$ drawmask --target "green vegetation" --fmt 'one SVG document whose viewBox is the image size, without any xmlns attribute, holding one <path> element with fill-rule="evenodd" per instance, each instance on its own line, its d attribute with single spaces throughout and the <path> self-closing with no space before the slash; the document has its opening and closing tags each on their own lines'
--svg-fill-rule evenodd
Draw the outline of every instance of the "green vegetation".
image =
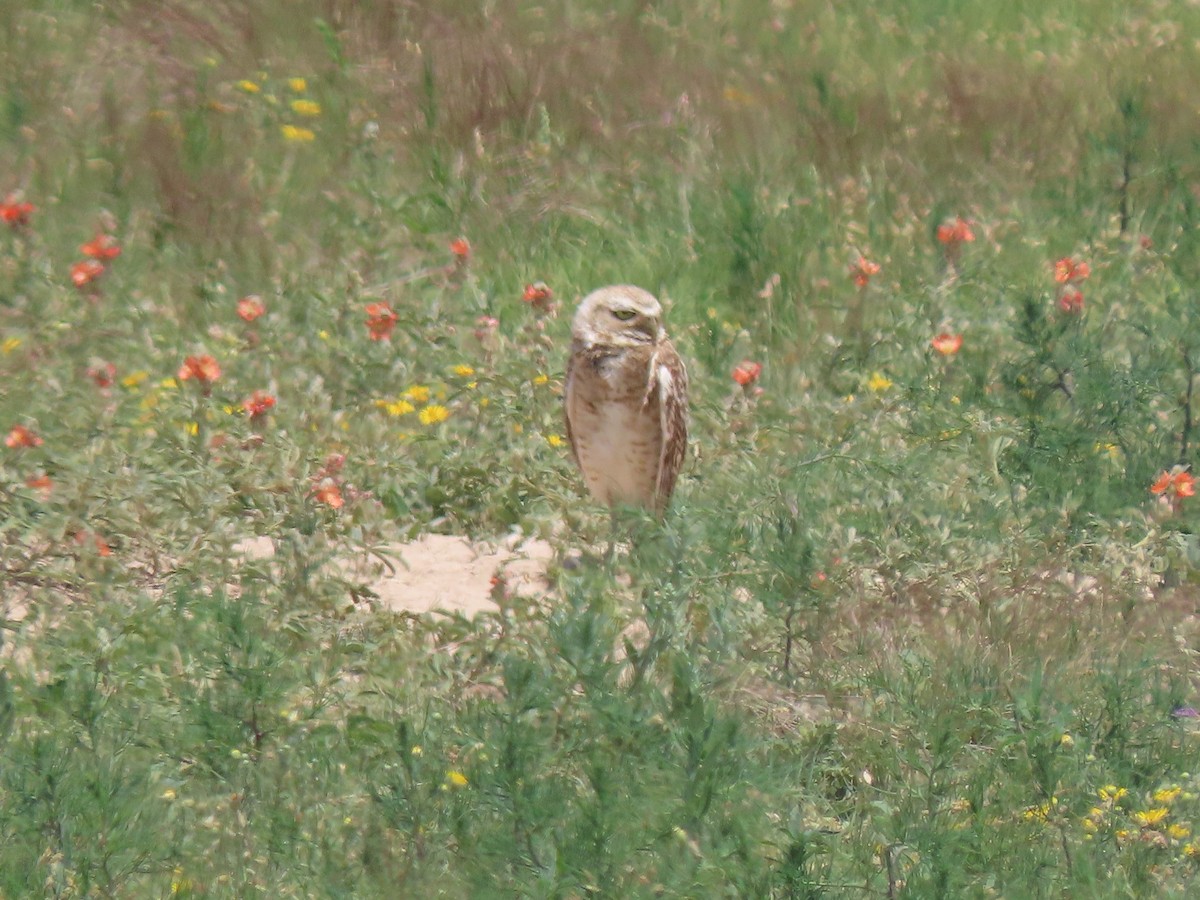
<svg viewBox="0 0 1200 900">
<path fill-rule="evenodd" d="M 1192 496 L 1200 359 L 1199 6 L 1164 2 L 592 2 L 123 1 L 0 3 L 0 619 L 0 896 L 890 897 L 1193 896 L 1200 884 L 1200 776 L 1194 720 L 1199 498 Z M 692 376 L 694 447 L 666 522 L 625 522 L 634 538 L 611 565 L 566 563 L 604 543 L 608 514 L 586 503 L 563 440 L 559 397 L 571 305 L 589 289 L 621 280 L 657 293 Z M 475 619 L 379 610 L 365 576 L 339 565 L 432 530 L 492 539 L 515 531 L 548 539 L 558 552 L 544 601 L 510 596 Z M 274 544 L 272 560 L 249 560 L 235 548 L 256 536 Z M 557 312 L 522 300 L 537 280 L 553 289 Z"/>
</svg>

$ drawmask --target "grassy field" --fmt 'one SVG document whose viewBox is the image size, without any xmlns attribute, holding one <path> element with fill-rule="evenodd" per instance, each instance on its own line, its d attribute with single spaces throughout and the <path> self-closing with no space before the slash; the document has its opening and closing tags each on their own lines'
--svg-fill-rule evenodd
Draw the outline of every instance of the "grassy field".
<svg viewBox="0 0 1200 900">
<path fill-rule="evenodd" d="M 897 0 L 636 2 L 145 0 L 0 2 L 0 743 L 0 897 L 1190 897 L 1200 890 L 1200 735 L 1196 733 L 1200 498 L 1192 496 L 1200 363 L 1200 6 L 1170 2 Z M 572 306 L 589 289 L 619 280 L 655 291 L 691 372 L 693 449 L 665 523 L 629 518 L 630 541 L 611 565 L 566 564 L 607 539 L 608 514 L 586 501 L 564 443 L 560 393 Z M 542 602 L 496 592 L 500 611 L 468 618 L 388 613 L 338 562 L 378 553 L 422 532 L 545 538 L 557 549 Z M 274 543 L 274 560 L 247 561 L 233 548 L 256 536 Z"/>
</svg>

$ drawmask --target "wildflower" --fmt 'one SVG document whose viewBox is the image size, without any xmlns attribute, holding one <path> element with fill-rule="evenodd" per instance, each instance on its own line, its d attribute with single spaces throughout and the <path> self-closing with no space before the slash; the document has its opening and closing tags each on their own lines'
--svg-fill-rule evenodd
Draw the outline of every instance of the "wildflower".
<svg viewBox="0 0 1200 900">
<path fill-rule="evenodd" d="M 865 288 L 869 283 L 870 279 L 881 271 L 880 265 L 867 259 L 865 256 L 860 255 L 856 263 L 851 266 L 851 272 L 855 285 L 861 288 Z"/>
<path fill-rule="evenodd" d="M 14 229 L 20 228 L 28 225 L 32 214 L 37 209 L 33 204 L 17 200 L 15 195 L 9 194 L 0 205 L 0 220 Z"/>
<path fill-rule="evenodd" d="M 1099 789 L 1097 793 L 1101 800 L 1107 803 L 1116 803 L 1126 796 L 1128 792 L 1126 788 L 1116 786 L 1109 784 Z"/>
<path fill-rule="evenodd" d="M 415 410 L 415 406 L 407 400 L 403 399 L 399 399 L 394 401 L 381 400 L 376 403 L 390 415 L 397 417 L 411 413 Z"/>
<path fill-rule="evenodd" d="M 1172 711 L 1171 716 L 1174 718 L 1195 718 L 1200 717 L 1200 711 L 1198 711 L 1192 707 L 1177 707 Z"/>
<path fill-rule="evenodd" d="M 456 260 L 460 265 L 466 263 L 470 256 L 471 248 L 469 243 L 465 237 L 458 237 L 451 242 L 450 249 Z"/>
<path fill-rule="evenodd" d="M 1170 838 L 1174 840 L 1183 840 L 1191 835 L 1191 830 L 1189 826 L 1178 823 L 1174 823 L 1167 828 L 1167 833 Z"/>
<path fill-rule="evenodd" d="M 111 556 L 111 549 L 108 543 L 102 536 L 95 532 L 89 532 L 82 530 L 78 530 L 74 535 L 74 540 L 76 544 L 82 546 L 90 541 L 99 556 L 106 557 Z"/>
<path fill-rule="evenodd" d="M 295 77 L 288 79 L 288 85 L 291 90 L 296 93 L 304 93 L 307 89 L 307 83 L 305 78 L 301 77 Z"/>
<path fill-rule="evenodd" d="M 1077 262 L 1070 257 L 1064 257 L 1054 262 L 1054 277 L 1056 282 L 1062 284 L 1070 284 L 1085 281 L 1091 273 L 1089 263 L 1081 261 Z"/>
<path fill-rule="evenodd" d="M 449 770 L 446 775 L 447 783 L 456 788 L 461 788 L 467 786 L 469 782 L 468 778 L 461 772 L 456 770 Z"/>
<path fill-rule="evenodd" d="M 469 377 L 475 374 L 475 371 L 470 365 L 460 364 L 453 367 L 453 372 L 456 376 L 463 377 Z"/>
<path fill-rule="evenodd" d="M 1077 290 L 1067 290 L 1058 298 L 1058 307 L 1065 313 L 1072 314 L 1082 312 L 1084 304 L 1084 297 L 1081 291 Z"/>
<path fill-rule="evenodd" d="M 534 283 L 526 284 L 522 296 L 523 301 L 540 312 L 547 312 L 551 308 L 553 293 L 549 286 L 540 280 Z"/>
<path fill-rule="evenodd" d="M 1195 496 L 1195 477 L 1181 466 L 1177 466 L 1169 471 L 1164 470 L 1150 488 L 1152 494 L 1169 499 L 1173 503 L 1177 503 L 1181 498 Z"/>
<path fill-rule="evenodd" d="M 305 99 L 296 99 L 290 102 L 291 109 L 298 115 L 309 117 L 318 117 L 321 113 L 321 107 L 317 102 Z"/>
<path fill-rule="evenodd" d="M 952 335 L 948 333 L 940 333 L 931 340 L 931 346 L 939 353 L 945 356 L 952 356 L 959 352 L 963 343 L 963 339 L 961 334 Z"/>
<path fill-rule="evenodd" d="M 88 368 L 87 374 L 98 388 L 105 389 L 111 388 L 115 382 L 116 366 L 110 362 L 97 362 Z"/>
<path fill-rule="evenodd" d="M 546 439 L 549 445 L 554 448 L 559 448 L 565 443 L 563 438 L 557 434 L 551 434 L 546 436 Z"/>
<path fill-rule="evenodd" d="M 195 379 L 206 388 L 219 379 L 221 372 L 218 362 L 210 355 L 205 354 L 196 356 L 188 356 L 177 372 L 179 382 Z"/>
<path fill-rule="evenodd" d="M 1164 804 L 1170 804 L 1180 796 L 1182 789 L 1178 786 L 1174 786 L 1157 790 L 1153 795 L 1153 799 L 1155 803 Z"/>
<path fill-rule="evenodd" d="M 48 499 L 53 489 L 53 481 L 47 474 L 42 473 L 36 476 L 30 476 L 26 478 L 25 484 L 27 488 L 39 491 L 43 499 Z"/>
<path fill-rule="evenodd" d="M 1064 733 L 1060 738 L 1060 745 L 1068 748 L 1074 746 L 1075 742 L 1072 736 L 1068 733 Z"/>
<path fill-rule="evenodd" d="M 244 92 L 248 94 L 255 94 L 259 93 L 261 89 L 259 85 L 253 81 L 247 79 L 243 79 L 237 82 L 237 87 Z"/>
<path fill-rule="evenodd" d="M 975 236 L 971 228 L 971 223 L 961 217 L 956 217 L 953 222 L 945 222 L 937 227 L 937 240 L 948 247 L 953 247 L 963 243 L 975 241 Z"/>
<path fill-rule="evenodd" d="M 247 414 L 252 420 L 261 418 L 271 409 L 276 405 L 276 398 L 272 395 L 260 390 L 255 390 L 247 400 L 243 402 L 243 407 Z"/>
<path fill-rule="evenodd" d="M 252 322 L 264 314 L 266 310 L 264 305 L 258 295 L 249 295 L 242 298 L 237 301 L 237 313 L 240 318 L 247 322 Z"/>
<path fill-rule="evenodd" d="M 98 232 L 94 238 L 80 247 L 80 251 L 86 256 L 98 260 L 110 260 L 120 256 L 122 250 L 114 237 L 103 232 Z"/>
<path fill-rule="evenodd" d="M 475 324 L 474 337 L 482 344 L 489 344 L 494 343 L 499 325 L 499 320 L 491 316 L 483 315 L 478 317 Z"/>
<path fill-rule="evenodd" d="M 294 143 L 307 143 L 315 141 L 315 132 L 308 128 L 286 124 L 280 127 L 282 135 L 286 141 Z"/>
<path fill-rule="evenodd" d="M 762 366 L 760 363 L 746 360 L 740 363 L 732 370 L 732 378 L 736 383 L 744 388 L 749 386 L 758 380 L 762 370 Z"/>
<path fill-rule="evenodd" d="M 43 444 L 42 438 L 26 426 L 19 424 L 13 426 L 5 439 L 5 445 L 12 449 L 34 448 Z"/>
<path fill-rule="evenodd" d="M 424 425 L 433 425 L 443 422 L 448 419 L 450 414 L 448 409 L 444 406 L 432 404 L 421 409 L 418 415 L 419 421 Z"/>
<path fill-rule="evenodd" d="M 547 384 L 549 381 L 549 375 L 544 373 L 540 373 L 532 379 L 532 383 L 536 386 L 541 386 Z"/>
<path fill-rule="evenodd" d="M 419 385 L 414 385 L 404 392 L 403 396 L 414 403 L 420 404 L 424 404 L 429 401 L 431 394 L 430 390 L 427 386 Z"/>
<path fill-rule="evenodd" d="M 71 280 L 76 287 L 82 289 L 100 277 L 105 271 L 104 264 L 94 259 L 89 259 L 73 264 L 70 271 Z"/>
<path fill-rule="evenodd" d="M 21 338 L 15 337 L 11 337 L 4 340 L 0 345 L 0 350 L 5 356 L 13 352 L 20 347 L 22 342 Z"/>
<path fill-rule="evenodd" d="M 166 788 L 159 797 L 168 802 L 174 801 L 176 799 L 177 795 L 176 791 L 171 788 Z"/>
<path fill-rule="evenodd" d="M 874 372 L 870 377 L 866 385 L 871 392 L 880 393 L 893 386 L 893 382 L 889 379 L 879 372 Z"/>
<path fill-rule="evenodd" d="M 1132 817 L 1143 827 L 1153 827 L 1163 822 L 1170 810 L 1167 807 L 1163 806 L 1141 811 L 1135 812 Z"/>
<path fill-rule="evenodd" d="M 149 373 L 144 370 L 138 370 L 126 376 L 121 380 L 122 386 L 132 389 L 138 387 L 148 379 Z"/>
<path fill-rule="evenodd" d="M 341 509 L 344 505 L 344 499 L 340 487 L 333 478 L 327 477 L 322 479 L 312 493 L 313 497 L 318 501 L 334 509 Z"/>
<path fill-rule="evenodd" d="M 370 339 L 375 341 L 390 340 L 390 335 L 399 318 L 386 302 L 374 302 L 366 305 L 365 309 L 368 316 L 367 323 Z"/>
</svg>

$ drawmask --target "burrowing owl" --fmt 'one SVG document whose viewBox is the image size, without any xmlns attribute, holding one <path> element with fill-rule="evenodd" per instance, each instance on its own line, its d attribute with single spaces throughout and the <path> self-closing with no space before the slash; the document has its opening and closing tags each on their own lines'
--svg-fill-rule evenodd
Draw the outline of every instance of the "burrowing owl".
<svg viewBox="0 0 1200 900">
<path fill-rule="evenodd" d="M 583 299 L 573 320 L 571 353 L 568 361 L 564 395 L 568 440 L 591 494 L 602 503 L 639 505 L 661 515 L 670 499 L 687 449 L 688 381 L 685 366 L 665 333 L 660 303 L 646 290 L 626 284 L 600 288 Z"/>
</svg>

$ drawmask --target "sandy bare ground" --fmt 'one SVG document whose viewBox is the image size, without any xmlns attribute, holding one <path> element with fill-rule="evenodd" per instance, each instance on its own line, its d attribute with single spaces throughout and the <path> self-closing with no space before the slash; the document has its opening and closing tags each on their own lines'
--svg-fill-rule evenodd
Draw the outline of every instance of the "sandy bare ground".
<svg viewBox="0 0 1200 900">
<path fill-rule="evenodd" d="M 392 546 L 384 554 L 392 564 L 391 569 L 381 566 L 376 559 L 344 561 L 347 571 L 364 580 L 371 591 L 378 596 L 381 607 L 394 611 L 416 613 L 442 612 L 470 617 L 481 611 L 498 609 L 491 598 L 494 578 L 503 577 L 508 593 L 528 597 L 541 597 L 547 590 L 545 571 L 554 551 L 548 543 L 534 539 L 519 542 L 509 539 L 494 543 L 474 543 L 461 536 L 425 534 L 412 541 Z M 268 558 L 274 554 L 270 538 L 261 537 L 239 542 L 234 550 L 252 559 Z"/>
</svg>

